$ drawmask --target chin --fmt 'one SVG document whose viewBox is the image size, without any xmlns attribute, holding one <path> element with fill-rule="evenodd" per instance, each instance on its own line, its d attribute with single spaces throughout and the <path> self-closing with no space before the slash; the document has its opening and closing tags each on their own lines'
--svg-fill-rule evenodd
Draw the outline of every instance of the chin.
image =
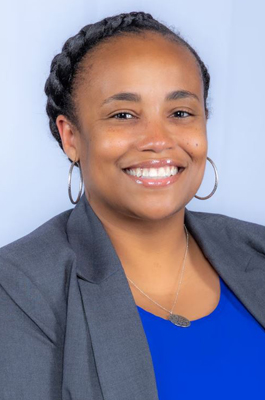
<svg viewBox="0 0 265 400">
<path fill-rule="evenodd" d="M 131 214 L 136 218 L 148 221 L 160 221 L 171 217 L 177 213 L 185 207 L 181 204 L 180 206 L 179 204 L 169 205 L 168 204 L 164 205 L 160 203 L 159 205 L 148 206 L 146 205 L 142 207 L 136 209 L 135 207 L 131 208 Z"/>
</svg>

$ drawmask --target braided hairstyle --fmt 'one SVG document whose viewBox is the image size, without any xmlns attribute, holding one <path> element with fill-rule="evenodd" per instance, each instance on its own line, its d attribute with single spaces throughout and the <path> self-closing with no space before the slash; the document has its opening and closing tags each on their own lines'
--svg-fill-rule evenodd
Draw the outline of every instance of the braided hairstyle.
<svg viewBox="0 0 265 400">
<path fill-rule="evenodd" d="M 194 55 L 200 70 L 204 89 L 204 102 L 206 117 L 208 118 L 207 100 L 210 81 L 210 76 L 205 65 L 196 52 L 180 35 L 156 20 L 149 13 L 141 12 L 130 12 L 102 19 L 102 20 L 93 24 L 89 24 L 84 27 L 74 36 L 69 38 L 62 47 L 62 51 L 53 58 L 50 69 L 50 75 L 46 81 L 44 90 L 47 96 L 46 112 L 48 113 L 50 130 L 52 134 L 63 150 L 61 138 L 56 123 L 57 116 L 61 114 L 66 116 L 76 127 L 80 129 L 76 111 L 75 109 L 73 96 L 81 61 L 88 51 L 92 52 L 99 43 L 105 42 L 110 38 L 123 35 L 127 33 L 140 34 L 146 31 L 152 31 L 157 32 L 168 39 L 176 42 L 185 47 Z"/>
</svg>

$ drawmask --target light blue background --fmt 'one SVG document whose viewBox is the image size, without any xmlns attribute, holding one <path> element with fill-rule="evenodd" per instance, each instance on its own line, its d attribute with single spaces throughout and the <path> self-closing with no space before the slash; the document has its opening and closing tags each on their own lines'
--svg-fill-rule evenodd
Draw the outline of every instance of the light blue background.
<svg viewBox="0 0 265 400">
<path fill-rule="evenodd" d="M 1 98 L 1 151 L 0 204 L 1 214 L 0 247 L 30 232 L 52 217 L 73 206 L 68 197 L 67 184 L 70 163 L 49 132 L 48 121 L 45 111 L 46 98 L 43 89 L 53 56 L 59 52 L 66 39 L 75 34 L 85 25 L 121 12 L 138 11 L 150 12 L 154 17 L 178 30 L 198 52 L 208 67 L 211 75 L 211 87 L 210 94 L 211 116 L 208 124 L 209 156 L 217 165 L 220 180 L 218 190 L 211 199 L 204 201 L 193 199 L 186 208 L 193 210 L 220 213 L 265 225 L 264 199 L 265 195 L 264 171 L 265 167 L 265 119 L 264 98 L 265 86 L 264 51 L 265 27 L 264 20 L 265 4 L 263 0 L 224 0 L 220 1 L 204 0 L 169 0 L 119 1 L 47 0 L 43 1 L 23 0 L 5 2 L 1 10 L 1 72 L 0 76 Z M 207 163 L 205 178 L 197 195 L 205 196 L 213 189 L 214 177 L 211 165 Z M 78 173 L 76 169 L 75 173 L 74 198 L 77 191 Z"/>
</svg>

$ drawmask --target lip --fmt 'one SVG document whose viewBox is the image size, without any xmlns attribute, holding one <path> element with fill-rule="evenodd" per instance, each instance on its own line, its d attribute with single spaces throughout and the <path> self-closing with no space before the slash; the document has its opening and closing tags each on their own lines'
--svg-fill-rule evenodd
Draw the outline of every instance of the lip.
<svg viewBox="0 0 265 400">
<path fill-rule="evenodd" d="M 183 164 L 179 161 L 167 158 L 168 159 L 157 159 L 147 160 L 132 164 L 129 166 L 123 169 L 145 168 L 157 168 L 167 166 L 175 166 L 179 168 L 185 168 Z"/>
<path fill-rule="evenodd" d="M 185 169 L 181 169 L 177 174 L 172 176 L 159 179 L 153 179 L 143 178 L 127 174 L 124 169 L 123 173 L 126 175 L 137 184 L 150 188 L 157 188 L 166 187 L 175 183 L 180 177 L 182 173 Z"/>
</svg>

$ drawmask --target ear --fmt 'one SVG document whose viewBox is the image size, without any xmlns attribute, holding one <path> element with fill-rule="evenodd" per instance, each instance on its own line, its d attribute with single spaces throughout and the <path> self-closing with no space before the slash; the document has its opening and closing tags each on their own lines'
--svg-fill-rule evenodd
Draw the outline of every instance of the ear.
<svg viewBox="0 0 265 400">
<path fill-rule="evenodd" d="M 59 115 L 56 119 L 56 123 L 61 139 L 64 151 L 67 155 L 72 161 L 78 161 L 80 157 L 79 158 L 78 141 L 78 134 L 77 130 L 64 115 Z"/>
</svg>

